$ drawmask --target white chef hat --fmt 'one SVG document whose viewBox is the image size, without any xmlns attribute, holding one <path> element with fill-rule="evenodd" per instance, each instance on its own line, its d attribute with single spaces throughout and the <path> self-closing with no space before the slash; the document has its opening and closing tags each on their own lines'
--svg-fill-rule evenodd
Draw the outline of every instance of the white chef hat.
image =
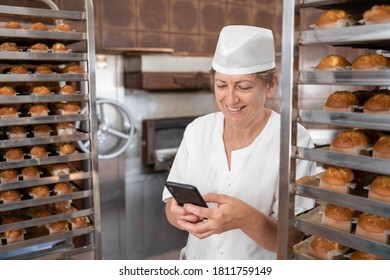
<svg viewBox="0 0 390 280">
<path fill-rule="evenodd" d="M 275 56 L 273 35 L 271 30 L 253 26 L 237 25 L 230 25 L 223 28 L 220 33 L 212 63 L 213 69 L 223 74 L 234 75 L 251 74 L 264 71 L 269 70 L 275 67 Z"/>
</svg>

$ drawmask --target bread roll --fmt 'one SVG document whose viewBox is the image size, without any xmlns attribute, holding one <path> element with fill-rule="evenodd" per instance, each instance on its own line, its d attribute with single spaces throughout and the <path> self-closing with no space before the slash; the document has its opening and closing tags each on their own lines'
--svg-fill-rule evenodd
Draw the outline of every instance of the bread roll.
<svg viewBox="0 0 390 280">
<path fill-rule="evenodd" d="M 50 132 L 51 128 L 49 125 L 45 125 L 44 124 L 40 125 L 35 125 L 33 129 L 34 137 L 45 137 L 50 136 Z"/>
<path fill-rule="evenodd" d="M 18 201 L 20 201 L 22 196 L 21 193 L 17 190 L 6 190 L 1 193 L 1 198 L 3 201 L 3 203 L 12 203 Z"/>
<path fill-rule="evenodd" d="M 81 108 L 78 104 L 73 102 L 68 102 L 70 103 L 61 103 L 57 105 L 59 105 L 58 108 L 61 115 L 73 115 L 78 114 L 81 112 Z"/>
<path fill-rule="evenodd" d="M 390 135 L 383 135 L 385 136 L 381 136 L 378 141 L 374 144 L 373 148 L 373 152 L 372 156 L 375 157 L 381 158 L 390 159 Z"/>
<path fill-rule="evenodd" d="M 64 73 L 77 73 L 75 74 L 85 73 L 85 69 L 81 66 L 76 64 L 77 65 L 71 64 L 73 65 L 68 65 L 64 67 L 63 72 Z"/>
<path fill-rule="evenodd" d="M 315 25 L 316 29 L 323 29 L 340 27 L 348 25 L 350 25 L 350 16 L 346 11 L 342 10 L 334 9 L 330 9 L 332 10 L 327 10 L 322 13 L 319 18 Z"/>
<path fill-rule="evenodd" d="M 362 213 L 359 217 L 358 221 L 355 234 L 363 237 L 380 242 L 387 243 L 388 239 L 388 234 L 387 236 L 386 231 L 390 229 L 390 219 L 388 218 L 369 213 Z"/>
<path fill-rule="evenodd" d="M 46 150 L 43 146 L 35 146 L 30 149 L 30 154 L 31 158 L 43 158 L 48 156 L 48 152 Z"/>
<path fill-rule="evenodd" d="M 46 24 L 39 22 L 33 24 L 26 29 L 31 30 L 47 31 L 49 30 L 48 26 Z"/>
<path fill-rule="evenodd" d="M 364 103 L 363 110 L 364 113 L 381 114 L 390 114 L 390 94 L 385 94 L 379 93 L 374 95 L 368 100 Z"/>
<path fill-rule="evenodd" d="M 53 189 L 56 194 L 60 195 L 69 193 L 73 192 L 72 186 L 67 182 L 62 182 L 55 184 L 55 185 Z"/>
<path fill-rule="evenodd" d="M 52 234 L 69 231 L 69 226 L 67 221 L 58 221 L 48 224 L 47 227 L 48 229 L 50 234 Z"/>
<path fill-rule="evenodd" d="M 33 45 L 30 48 L 31 51 L 34 52 L 47 52 L 49 51 L 49 47 L 46 44 L 42 43 L 37 43 Z"/>
<path fill-rule="evenodd" d="M 360 251 L 357 251 L 353 252 L 349 259 L 352 260 L 383 260 L 380 257 L 372 254 Z"/>
<path fill-rule="evenodd" d="M 7 231 L 3 233 L 3 237 L 6 238 L 7 242 L 7 244 L 11 244 L 16 242 L 23 241 L 24 239 L 25 230 L 21 228 L 22 229 L 15 229 Z M 12 216 L 8 217 L 4 217 L 2 224 L 8 224 L 17 223 L 22 221 L 24 220 L 19 217 L 15 216 Z"/>
<path fill-rule="evenodd" d="M 343 193 L 349 193 L 350 189 L 347 184 L 351 183 L 354 179 L 354 175 L 351 169 L 340 167 L 328 167 L 324 172 L 320 180 L 319 187 L 322 188 L 333 191 Z"/>
<path fill-rule="evenodd" d="M 24 159 L 24 153 L 22 149 L 20 148 L 9 148 L 5 153 L 6 162 L 7 161 L 20 161 Z"/>
<path fill-rule="evenodd" d="M 34 86 L 32 89 L 31 94 L 36 95 L 50 95 L 51 93 L 50 89 L 48 87 L 44 86 Z"/>
<path fill-rule="evenodd" d="M 331 143 L 330 150 L 348 154 L 353 154 L 357 155 L 360 154 L 364 154 L 367 152 L 366 149 L 370 142 L 368 138 L 362 131 L 358 130 L 350 130 L 346 131 L 343 131 L 338 134 Z"/>
<path fill-rule="evenodd" d="M 3 118 L 15 118 L 19 117 L 18 110 L 13 106 L 1 106 L 0 109 L 0 117 Z"/>
<path fill-rule="evenodd" d="M 359 105 L 359 100 L 357 96 L 351 92 L 349 91 L 336 91 L 331 94 L 327 99 L 324 108 L 325 111 L 340 112 L 346 112 L 350 111 L 350 106 L 355 106 Z"/>
<path fill-rule="evenodd" d="M 18 172 L 14 169 L 8 169 L 0 171 L 0 176 L 1 182 L 2 184 L 15 182 L 19 181 L 19 177 Z"/>
<path fill-rule="evenodd" d="M 59 23 L 61 24 L 57 24 L 56 29 L 58 31 L 63 31 L 67 32 L 74 31 L 72 26 L 69 24 L 63 23 Z"/>
<path fill-rule="evenodd" d="M 0 89 L 0 96 L 15 96 L 16 94 L 16 93 L 15 89 L 11 86 L 1 86 Z"/>
<path fill-rule="evenodd" d="M 15 44 L 17 43 L 9 42 L 5 42 L 0 45 L 0 51 L 9 51 L 14 52 L 19 51 L 19 49 L 17 45 Z"/>
<path fill-rule="evenodd" d="M 17 66 L 13 66 L 10 70 L 11 73 L 14 74 L 28 74 L 28 70 L 25 67 L 21 65 L 15 65 Z"/>
<path fill-rule="evenodd" d="M 376 54 L 367 54 L 358 56 L 352 63 L 351 68 L 353 70 L 372 70 L 386 68 L 390 68 L 390 59 L 380 54 L 374 53 Z"/>
<path fill-rule="evenodd" d="M 22 26 L 21 25 L 19 22 L 11 21 L 7 22 L 6 22 L 3 27 L 5 28 L 12 29 L 21 29 Z"/>
<path fill-rule="evenodd" d="M 315 70 L 335 70 L 340 69 L 338 68 L 344 69 L 347 67 L 351 66 L 351 63 L 344 57 L 340 55 L 328 55 L 324 57 L 315 68 Z"/>
<path fill-rule="evenodd" d="M 373 180 L 370 185 L 368 196 L 368 198 L 385 202 L 390 202 L 390 176 L 379 176 Z"/>
<path fill-rule="evenodd" d="M 7 128 L 7 132 L 9 139 L 15 139 L 26 138 L 26 130 L 24 126 L 19 126 L 20 125 L 16 126 L 11 126 Z"/>
<path fill-rule="evenodd" d="M 35 72 L 37 74 L 52 74 L 53 72 L 53 71 L 50 66 L 43 65 L 39 65 L 41 66 L 36 67 Z"/>
<path fill-rule="evenodd" d="M 53 164 L 48 167 L 48 170 L 52 176 L 58 176 L 65 175 L 69 175 L 70 171 L 69 165 L 66 163 L 56 163 L 58 164 Z"/>
<path fill-rule="evenodd" d="M 59 92 L 62 94 L 75 94 L 76 92 L 76 88 L 72 85 L 65 85 L 61 87 Z"/>
<path fill-rule="evenodd" d="M 54 43 L 52 46 L 52 51 L 57 53 L 66 52 L 68 51 L 68 49 L 64 44 L 60 43 Z"/>
<path fill-rule="evenodd" d="M 343 245 L 342 247 L 342 245 L 335 242 L 319 236 L 314 236 L 309 245 L 309 254 L 317 258 L 324 260 L 339 259 L 342 254 Z"/>
<path fill-rule="evenodd" d="M 40 171 L 38 167 L 34 166 L 30 166 L 22 169 L 22 173 L 24 181 L 25 180 L 36 179 L 40 178 Z"/>
<path fill-rule="evenodd" d="M 69 222 L 71 223 L 72 227 L 73 230 L 84 227 L 86 227 L 88 223 L 88 220 L 86 216 L 82 216 L 78 217 L 75 217 L 70 219 Z M 71 207 L 67 209 L 66 208 L 65 213 L 70 213 L 78 211 L 79 210 L 74 207 Z"/>
<path fill-rule="evenodd" d="M 57 135 L 74 135 L 76 131 L 74 124 L 67 122 L 65 123 L 60 123 L 56 124 L 55 129 L 56 127 Z"/>
<path fill-rule="evenodd" d="M 366 24 L 371 24 L 389 22 L 390 20 L 390 6 L 388 5 L 373 5 L 371 9 L 364 12 L 363 14 L 363 18 Z"/>
<path fill-rule="evenodd" d="M 35 198 L 39 198 L 46 197 L 50 196 L 50 190 L 47 186 L 43 185 L 39 186 L 36 186 L 32 188 L 30 192 L 30 196 L 35 199 Z"/>
<path fill-rule="evenodd" d="M 29 112 L 31 115 L 31 117 L 37 117 L 44 116 L 48 116 L 49 109 L 48 108 L 46 105 L 38 104 L 36 105 L 34 105 L 29 108 Z"/>
<path fill-rule="evenodd" d="M 352 209 L 328 203 L 325 208 L 325 211 L 322 218 L 322 224 L 343 231 L 347 232 L 351 232 L 352 224 L 352 220 L 354 216 L 355 218 L 356 212 L 354 209 Z"/>
</svg>

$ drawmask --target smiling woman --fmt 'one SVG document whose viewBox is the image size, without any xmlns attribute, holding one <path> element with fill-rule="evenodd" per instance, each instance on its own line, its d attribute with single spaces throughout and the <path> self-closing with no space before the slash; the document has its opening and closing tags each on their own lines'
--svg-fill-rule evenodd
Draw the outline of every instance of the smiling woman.
<svg viewBox="0 0 390 280">
<path fill-rule="evenodd" d="M 168 177 L 168 181 L 190 184 L 198 187 L 209 207 L 207 208 L 189 204 L 180 207 L 165 188 L 162 199 L 166 202 L 166 213 L 168 221 L 174 226 L 189 233 L 187 244 L 182 251 L 181 258 L 186 259 L 275 259 L 277 228 L 280 138 L 280 115 L 265 106 L 267 99 L 274 95 L 278 82 L 275 66 L 275 57 L 273 35 L 271 30 L 250 26 L 237 25 L 224 27 L 220 34 L 212 63 L 211 84 L 219 111 L 198 118 L 188 125 Z M 297 161 L 297 177 L 312 174 L 315 167 L 313 163 L 306 161 Z M 298 145 L 304 147 L 313 147 L 310 136 L 302 126 L 298 126 Z M 313 207 L 313 200 L 297 198 L 296 207 L 303 211 Z"/>
</svg>

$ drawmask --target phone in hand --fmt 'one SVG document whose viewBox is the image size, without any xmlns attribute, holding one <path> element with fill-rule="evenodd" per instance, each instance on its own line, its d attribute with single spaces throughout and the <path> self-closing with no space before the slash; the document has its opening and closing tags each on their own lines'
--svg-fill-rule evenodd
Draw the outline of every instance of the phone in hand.
<svg viewBox="0 0 390 280">
<path fill-rule="evenodd" d="M 208 207 L 202 196 L 196 187 L 192 185 L 179 183 L 175 182 L 167 181 L 165 185 L 171 194 L 178 204 L 178 205 L 182 206 L 186 203 L 189 203 L 207 208 Z"/>
</svg>

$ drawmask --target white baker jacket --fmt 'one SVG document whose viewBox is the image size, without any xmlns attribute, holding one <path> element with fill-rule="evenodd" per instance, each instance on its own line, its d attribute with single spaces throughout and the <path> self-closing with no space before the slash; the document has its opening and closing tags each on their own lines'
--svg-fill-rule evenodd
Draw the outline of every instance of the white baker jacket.
<svg viewBox="0 0 390 280">
<path fill-rule="evenodd" d="M 231 155 L 231 167 L 229 171 L 223 140 L 224 117 L 220 111 L 196 119 L 188 125 L 168 177 L 168 181 L 172 181 L 194 185 L 198 188 L 201 194 L 212 193 L 226 194 L 240 199 L 264 213 L 277 219 L 278 211 L 279 167 L 280 141 L 280 114 L 272 112 L 267 124 L 251 145 L 242 149 L 233 151 Z M 225 232 L 221 234 L 216 234 L 204 239 L 200 239 L 190 234 L 184 251 L 186 259 L 198 259 L 202 260 L 213 259 L 276 259 L 276 254 L 262 248 L 240 230 L 236 229 Z M 297 164 L 297 178 L 314 173 L 315 163 L 300 160 Z M 309 147 L 313 146 L 310 136 L 304 128 L 299 125 L 298 130 L 298 146 Z M 297 197 L 296 202 L 296 212 L 304 211 L 313 207 L 313 200 Z M 172 196 L 164 187 L 163 202 Z"/>
</svg>

